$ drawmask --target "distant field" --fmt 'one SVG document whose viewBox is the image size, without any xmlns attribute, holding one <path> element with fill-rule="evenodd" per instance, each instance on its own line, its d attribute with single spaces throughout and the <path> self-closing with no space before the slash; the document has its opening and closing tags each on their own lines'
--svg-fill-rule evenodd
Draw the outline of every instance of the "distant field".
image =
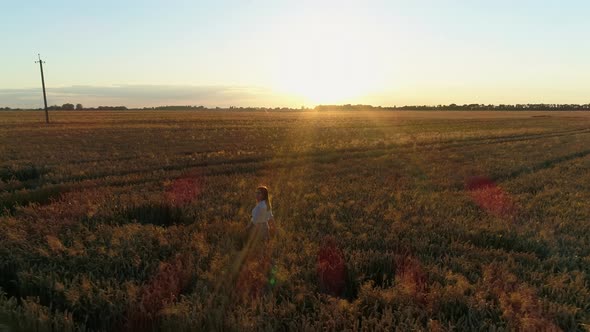
<svg viewBox="0 0 590 332">
<path fill-rule="evenodd" d="M 590 330 L 590 112 L 288 112 L 192 112 L 118 111 L 114 112 L 52 112 L 50 125 L 45 125 L 42 112 L 0 112 L 0 325 L 11 329 L 139 331 L 160 330 L 188 331 L 201 330 L 303 330 L 307 331 L 376 330 Z M 252 256 L 245 248 L 245 229 L 254 205 L 254 190 L 258 184 L 268 184 L 278 229 L 262 256 Z"/>
</svg>

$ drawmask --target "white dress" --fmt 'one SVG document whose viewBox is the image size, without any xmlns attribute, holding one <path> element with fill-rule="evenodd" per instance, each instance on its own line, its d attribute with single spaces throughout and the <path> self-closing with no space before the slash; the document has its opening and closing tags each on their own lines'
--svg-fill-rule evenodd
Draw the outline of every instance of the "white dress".
<svg viewBox="0 0 590 332">
<path fill-rule="evenodd" d="M 264 201 L 261 201 L 256 205 L 252 211 L 252 217 L 251 221 L 254 225 L 261 224 L 266 224 L 267 228 L 268 226 L 268 221 L 273 218 L 272 210 L 268 210 L 267 208 L 266 201 L 262 200 Z"/>
</svg>

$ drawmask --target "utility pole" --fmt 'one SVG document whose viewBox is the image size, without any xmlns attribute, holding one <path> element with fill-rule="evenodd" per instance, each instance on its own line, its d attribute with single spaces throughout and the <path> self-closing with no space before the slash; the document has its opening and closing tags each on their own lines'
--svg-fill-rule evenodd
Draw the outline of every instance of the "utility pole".
<svg viewBox="0 0 590 332">
<path fill-rule="evenodd" d="M 43 95 L 44 101 L 45 111 L 46 123 L 49 123 L 48 109 L 47 104 L 46 93 L 44 79 L 43 68 L 42 64 L 45 62 L 41 60 L 40 55 L 38 53 L 39 61 L 35 61 L 35 63 L 39 63 L 40 65 L 41 76 L 42 84 Z"/>
</svg>

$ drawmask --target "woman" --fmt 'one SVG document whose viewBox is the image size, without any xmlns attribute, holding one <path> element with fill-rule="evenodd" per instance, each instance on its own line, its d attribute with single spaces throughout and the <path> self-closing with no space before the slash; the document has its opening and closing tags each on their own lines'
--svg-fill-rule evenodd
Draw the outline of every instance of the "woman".
<svg viewBox="0 0 590 332">
<path fill-rule="evenodd" d="M 273 252 L 272 248 L 267 241 L 269 238 L 269 221 L 274 221 L 267 187 L 261 186 L 256 189 L 256 198 L 257 204 L 252 211 L 252 217 L 247 229 L 248 231 L 248 240 L 244 248 L 242 248 L 242 255 L 240 258 L 241 265 L 238 272 L 236 289 L 243 298 L 257 298 L 271 289 L 274 284 L 273 280 L 276 270 L 272 256 Z"/>
<path fill-rule="evenodd" d="M 270 231 L 269 222 L 274 222 L 271 205 L 269 198 L 268 189 L 266 186 L 259 186 L 256 190 L 256 198 L 257 204 L 252 211 L 251 223 L 249 223 L 248 229 L 250 233 L 250 241 L 259 242 L 262 240 L 268 240 Z"/>
</svg>

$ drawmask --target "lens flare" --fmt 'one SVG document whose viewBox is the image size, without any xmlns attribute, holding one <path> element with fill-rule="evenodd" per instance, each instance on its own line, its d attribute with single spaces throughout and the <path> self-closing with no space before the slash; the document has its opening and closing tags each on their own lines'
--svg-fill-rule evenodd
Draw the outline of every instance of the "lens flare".
<svg viewBox="0 0 590 332">
<path fill-rule="evenodd" d="M 202 185 L 203 179 L 202 175 L 195 171 L 194 171 L 175 180 L 167 186 L 165 193 L 168 203 L 173 206 L 182 206 L 188 204 L 197 198 L 200 194 L 202 190 Z"/>
<path fill-rule="evenodd" d="M 340 296 L 343 294 L 346 284 L 346 268 L 344 256 L 335 239 L 331 236 L 326 236 L 323 240 L 318 253 L 317 260 L 317 270 L 319 286 L 320 290 L 328 294 L 335 296 Z"/>
<path fill-rule="evenodd" d="M 487 177 L 483 176 L 473 176 L 466 180 L 465 187 L 473 201 L 482 209 L 495 216 L 502 217 L 506 217 L 513 216 L 516 211 L 515 205 L 510 196 L 494 183 L 494 181 Z"/>
</svg>

